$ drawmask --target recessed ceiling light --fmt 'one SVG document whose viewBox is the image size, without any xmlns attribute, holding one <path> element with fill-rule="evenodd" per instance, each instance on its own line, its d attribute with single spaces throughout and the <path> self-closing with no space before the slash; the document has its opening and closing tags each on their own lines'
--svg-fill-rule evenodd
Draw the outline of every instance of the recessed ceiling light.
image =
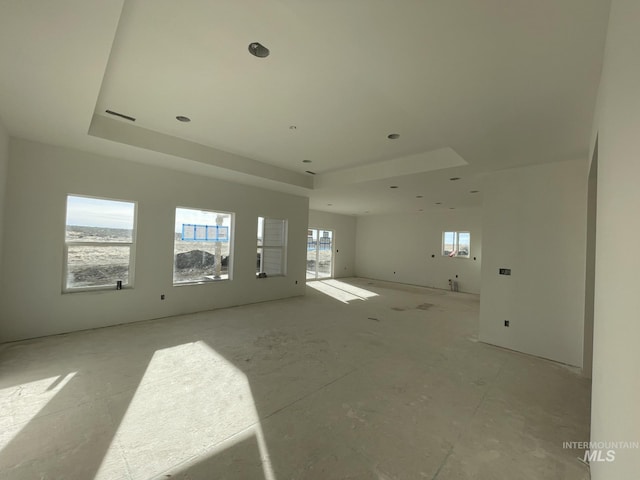
<svg viewBox="0 0 640 480">
<path fill-rule="evenodd" d="M 258 42 L 253 42 L 249 44 L 248 49 L 251 54 L 255 56 L 260 58 L 264 58 L 268 56 L 270 53 L 269 49 L 265 47 L 261 44 Z"/>
<path fill-rule="evenodd" d="M 388 139 L 397 139 L 401 136 L 400 135 L 396 133 L 392 133 L 387 136 Z"/>
<path fill-rule="evenodd" d="M 416 198 L 423 198 L 423 195 L 417 195 Z"/>
<path fill-rule="evenodd" d="M 400 188 L 396 185 L 393 185 L 388 188 L 395 189 Z"/>
<path fill-rule="evenodd" d="M 456 181 L 461 179 L 461 177 L 451 177 L 450 180 L 452 181 Z"/>
<path fill-rule="evenodd" d="M 301 161 L 304 163 L 312 163 L 312 161 L 313 160 L 305 159 Z"/>
<path fill-rule="evenodd" d="M 176 119 L 181 122 L 186 123 L 190 122 L 191 120 L 190 118 L 185 116 L 179 115 L 180 116 L 176 116 Z"/>
<path fill-rule="evenodd" d="M 471 190 L 470 193 L 475 194 L 475 193 L 479 193 L 479 191 L 477 190 Z"/>
</svg>

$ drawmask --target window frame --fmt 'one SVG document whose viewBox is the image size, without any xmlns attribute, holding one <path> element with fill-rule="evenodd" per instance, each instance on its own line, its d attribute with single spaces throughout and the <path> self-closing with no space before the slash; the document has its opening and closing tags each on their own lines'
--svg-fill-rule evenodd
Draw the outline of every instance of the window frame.
<svg viewBox="0 0 640 480">
<path fill-rule="evenodd" d="M 305 275 L 308 275 L 308 262 L 309 260 L 308 255 L 310 242 L 308 240 L 312 238 L 311 243 L 315 252 L 314 264 L 315 276 L 312 278 L 306 277 L 306 281 L 325 280 L 334 278 L 335 271 L 335 251 L 336 247 L 335 240 L 336 230 L 334 229 L 316 227 L 310 226 L 307 231 L 316 232 L 317 238 L 315 242 L 313 242 L 313 232 L 311 236 L 307 235 L 307 269 Z M 325 276 L 321 276 L 319 271 L 321 244 L 326 243 L 321 241 L 322 238 L 328 238 L 320 234 L 330 232 L 329 236 L 330 240 L 328 251 L 330 252 L 330 262 L 331 266 L 329 274 Z"/>
<path fill-rule="evenodd" d="M 442 239 L 441 248 L 441 256 L 452 258 L 458 258 L 467 259 L 471 258 L 471 232 L 468 230 L 463 230 L 459 231 L 443 231 L 441 239 Z M 468 235 L 469 241 L 469 248 L 466 255 L 459 255 L 460 247 L 460 234 L 464 234 Z M 446 238 L 447 234 L 453 234 L 453 251 L 456 254 L 445 253 L 445 246 Z"/>
<path fill-rule="evenodd" d="M 67 193 L 65 196 L 65 220 L 64 222 L 62 284 L 62 294 L 118 290 L 115 285 L 84 286 L 80 287 L 68 287 L 67 282 L 69 270 L 68 257 L 69 259 L 69 246 L 90 247 L 120 247 L 129 246 L 129 262 L 128 279 L 127 283 L 122 285 L 122 290 L 127 289 L 133 289 L 135 284 L 135 260 L 136 254 L 137 232 L 138 202 L 133 200 L 129 200 L 80 194 Z M 133 204 L 133 214 L 132 235 L 131 242 L 76 242 L 67 240 L 67 231 L 68 203 L 69 197 L 74 197 Z"/>
<path fill-rule="evenodd" d="M 261 236 L 263 244 L 261 245 L 258 244 L 258 239 L 256 239 L 257 249 L 261 250 L 260 263 L 260 267 L 256 273 L 256 278 L 260 278 L 259 275 L 264 273 L 264 253 L 265 249 L 272 250 L 281 250 L 281 273 L 277 274 L 267 274 L 267 277 L 287 277 L 287 262 L 288 240 L 288 219 L 263 216 L 258 216 L 257 223 L 259 224 L 261 217 L 262 219 L 262 227 Z M 264 245 L 265 229 L 266 220 L 276 220 L 282 222 L 283 234 L 282 236 L 283 240 L 283 245 Z"/>
<path fill-rule="evenodd" d="M 177 282 L 175 280 L 175 267 L 176 245 L 175 230 L 174 233 L 172 260 L 172 266 L 171 279 L 173 287 L 177 287 L 212 284 L 221 282 L 232 281 L 233 277 L 234 246 L 235 238 L 235 233 L 234 229 L 235 223 L 235 212 L 219 210 L 212 210 L 204 208 L 183 206 L 178 205 L 174 207 L 173 225 L 175 229 L 178 209 L 217 214 L 228 215 L 230 219 L 229 224 L 228 236 L 229 252 L 228 256 L 229 260 L 227 268 L 227 278 L 200 280 Z"/>
</svg>

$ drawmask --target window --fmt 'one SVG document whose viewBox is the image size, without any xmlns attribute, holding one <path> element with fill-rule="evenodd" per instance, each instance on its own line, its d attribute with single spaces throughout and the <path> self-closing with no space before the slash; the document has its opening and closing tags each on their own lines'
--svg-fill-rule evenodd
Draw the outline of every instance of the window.
<svg viewBox="0 0 640 480">
<path fill-rule="evenodd" d="M 230 279 L 230 273 L 232 242 L 232 228 L 233 213 L 219 212 L 181 208 L 176 208 L 174 239 L 174 258 L 173 281 L 174 285 L 205 282 Z"/>
<path fill-rule="evenodd" d="M 470 232 L 443 232 L 442 256 L 469 258 L 470 256 Z"/>
<path fill-rule="evenodd" d="M 266 274 L 267 276 L 282 275 L 286 275 L 286 249 L 287 227 L 287 220 L 258 217 L 257 244 L 257 275 Z"/>
<path fill-rule="evenodd" d="M 84 290 L 129 287 L 133 287 L 133 273 L 135 240 L 136 204 L 132 202 L 68 195 L 67 200 L 64 257 L 64 270 L 63 291 L 67 292 Z"/>
</svg>

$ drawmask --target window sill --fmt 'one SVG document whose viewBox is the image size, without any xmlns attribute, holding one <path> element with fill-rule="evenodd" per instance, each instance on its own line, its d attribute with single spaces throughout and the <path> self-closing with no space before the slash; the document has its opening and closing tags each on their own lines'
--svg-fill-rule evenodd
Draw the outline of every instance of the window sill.
<svg viewBox="0 0 640 480">
<path fill-rule="evenodd" d="M 175 287 L 189 286 L 198 285 L 203 285 L 222 282 L 230 281 L 228 275 L 224 275 L 217 279 L 212 276 L 205 276 L 205 279 L 201 280 L 188 281 L 180 282 L 174 282 L 173 285 Z"/>
<path fill-rule="evenodd" d="M 81 287 L 69 289 L 63 289 L 61 293 L 64 294 L 87 293 L 100 293 L 117 292 L 125 290 L 133 290 L 133 285 L 126 285 L 119 289 L 112 286 L 107 286 L 85 287 Z"/>
</svg>

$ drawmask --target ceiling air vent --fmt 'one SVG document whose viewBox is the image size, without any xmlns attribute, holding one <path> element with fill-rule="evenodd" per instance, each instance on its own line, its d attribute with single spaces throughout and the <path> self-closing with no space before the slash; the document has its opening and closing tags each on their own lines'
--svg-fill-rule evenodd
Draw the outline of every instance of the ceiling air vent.
<svg viewBox="0 0 640 480">
<path fill-rule="evenodd" d="M 105 110 L 106 113 L 111 115 L 115 116 L 134 122 L 137 120 L 133 117 L 123 114 L 110 110 Z"/>
</svg>

